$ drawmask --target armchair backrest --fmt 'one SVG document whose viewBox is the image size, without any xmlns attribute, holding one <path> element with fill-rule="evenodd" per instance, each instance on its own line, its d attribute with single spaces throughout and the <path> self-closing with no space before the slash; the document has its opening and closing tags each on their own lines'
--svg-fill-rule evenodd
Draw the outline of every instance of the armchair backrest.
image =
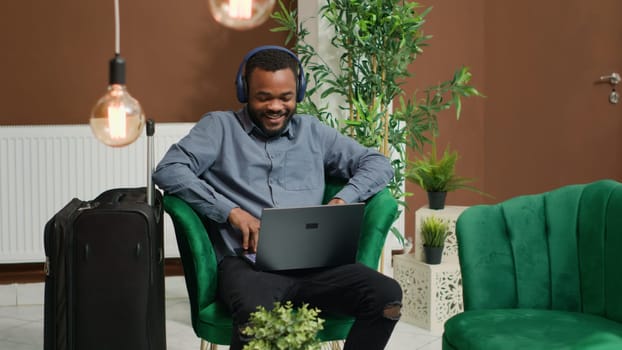
<svg viewBox="0 0 622 350">
<path fill-rule="evenodd" d="M 611 180 L 601 180 L 589 184 L 565 186 L 546 193 L 516 197 L 495 205 L 479 205 L 466 209 L 457 221 L 456 231 L 463 282 L 464 310 L 504 308 L 528 308 L 566 310 L 594 314 L 622 322 L 622 199 L 622 184 Z"/>
</svg>

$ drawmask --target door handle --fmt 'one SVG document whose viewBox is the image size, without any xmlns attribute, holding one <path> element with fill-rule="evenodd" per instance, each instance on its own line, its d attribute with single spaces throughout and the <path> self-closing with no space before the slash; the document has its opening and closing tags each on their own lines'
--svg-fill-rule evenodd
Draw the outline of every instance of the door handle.
<svg viewBox="0 0 622 350">
<path fill-rule="evenodd" d="M 620 101 L 620 95 L 616 90 L 616 86 L 622 79 L 619 73 L 615 72 L 614 72 L 609 75 L 604 75 L 599 78 L 600 82 L 608 82 L 612 87 L 612 89 L 609 95 L 609 102 L 612 104 L 618 104 Z"/>
<path fill-rule="evenodd" d="M 622 79 L 619 73 L 615 72 L 614 72 L 609 75 L 602 76 L 600 77 L 600 81 L 607 81 L 612 85 L 617 85 Z"/>
</svg>

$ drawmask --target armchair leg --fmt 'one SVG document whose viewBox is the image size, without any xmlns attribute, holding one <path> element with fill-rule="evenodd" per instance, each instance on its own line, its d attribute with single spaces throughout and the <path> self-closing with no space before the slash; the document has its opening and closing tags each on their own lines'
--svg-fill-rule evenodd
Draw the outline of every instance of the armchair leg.
<svg viewBox="0 0 622 350">
<path fill-rule="evenodd" d="M 321 349 L 330 350 L 341 350 L 342 348 L 342 341 L 329 341 L 321 344 Z"/>
<path fill-rule="evenodd" d="M 200 348 L 200 350 L 208 350 L 208 346 L 209 348 L 209 350 L 217 350 L 217 344 L 210 343 L 203 339 L 201 339 Z"/>
</svg>

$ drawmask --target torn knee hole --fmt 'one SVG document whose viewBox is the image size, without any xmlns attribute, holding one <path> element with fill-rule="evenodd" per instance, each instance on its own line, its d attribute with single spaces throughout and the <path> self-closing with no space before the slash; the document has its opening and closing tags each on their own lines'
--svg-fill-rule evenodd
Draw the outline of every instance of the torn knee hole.
<svg viewBox="0 0 622 350">
<path fill-rule="evenodd" d="M 391 303 L 393 304 L 389 304 L 384 308 L 383 313 L 383 317 L 384 317 L 391 320 L 399 320 L 401 316 L 401 303 Z"/>
</svg>

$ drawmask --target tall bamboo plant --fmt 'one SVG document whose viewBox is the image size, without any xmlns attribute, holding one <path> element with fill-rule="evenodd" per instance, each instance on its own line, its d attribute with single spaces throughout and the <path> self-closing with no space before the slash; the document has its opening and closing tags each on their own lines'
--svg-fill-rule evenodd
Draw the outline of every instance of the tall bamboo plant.
<svg viewBox="0 0 622 350">
<path fill-rule="evenodd" d="M 395 174 L 389 188 L 402 207 L 406 205 L 404 186 L 408 147 L 422 153 L 423 145 L 430 142 L 429 136 L 438 134 L 437 114 L 454 106 L 456 118 L 460 118 L 462 97 L 480 96 L 479 92 L 469 84 L 471 74 L 467 67 L 460 67 L 449 80 L 427 88 L 408 97 L 401 86 L 411 75 L 407 68 L 422 52 L 430 36 L 424 35 L 422 27 L 431 8 L 424 9 L 416 2 L 401 0 L 329 0 L 320 8 L 319 16 L 325 20 L 334 32 L 334 36 L 328 40 L 340 55 L 338 65 L 334 70 L 307 40 L 309 32 L 303 23 L 298 23 L 296 9 L 289 9 L 279 0 L 279 9 L 271 17 L 279 24 L 271 31 L 288 33 L 285 44 L 293 45 L 308 76 L 309 87 L 304 101 L 298 105 L 299 112 L 311 114 L 351 136 L 365 146 L 374 147 L 391 159 Z M 327 96 L 337 96 L 344 102 L 339 105 L 337 115 L 330 111 L 326 101 Z M 400 242 L 404 243 L 403 235 L 393 227 L 393 232 Z"/>
</svg>

